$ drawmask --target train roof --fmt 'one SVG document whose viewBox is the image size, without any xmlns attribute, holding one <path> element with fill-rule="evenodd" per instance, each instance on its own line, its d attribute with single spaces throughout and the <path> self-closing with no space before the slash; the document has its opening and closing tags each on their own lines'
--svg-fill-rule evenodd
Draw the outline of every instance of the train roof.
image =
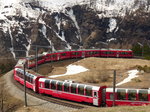
<svg viewBox="0 0 150 112">
<path fill-rule="evenodd" d="M 100 49 L 103 50 L 112 50 L 115 51 L 113 50 L 118 51 L 133 51 L 130 49 L 115 49 L 110 48 L 106 49 Z"/>
<path fill-rule="evenodd" d="M 31 56 L 27 57 L 27 60 L 31 59 L 35 59 L 36 57 L 35 56 L 37 55 L 29 55 Z M 45 56 L 45 54 L 38 54 L 38 58 L 39 57 Z"/>
<path fill-rule="evenodd" d="M 54 52 L 44 52 L 43 54 L 45 55 L 51 53 L 56 53 L 70 51 L 87 51 L 100 50 L 107 50 L 120 51 L 133 51 L 130 49 L 117 49 L 107 48 L 109 49 L 105 48 L 101 48 L 103 49 L 71 49 L 67 50 L 69 49 L 65 50 L 58 50 Z"/>
<path fill-rule="evenodd" d="M 66 82 L 67 83 L 74 84 L 87 86 L 91 86 L 93 91 L 94 90 L 98 91 L 100 88 L 99 86 L 95 86 L 86 84 L 78 83 L 70 81 L 64 81 L 52 79 L 46 78 L 40 78 L 39 81 L 44 82 L 46 81 L 44 80 L 50 80 L 51 82 L 51 80 L 55 81 L 64 82 L 65 83 Z"/>
</svg>

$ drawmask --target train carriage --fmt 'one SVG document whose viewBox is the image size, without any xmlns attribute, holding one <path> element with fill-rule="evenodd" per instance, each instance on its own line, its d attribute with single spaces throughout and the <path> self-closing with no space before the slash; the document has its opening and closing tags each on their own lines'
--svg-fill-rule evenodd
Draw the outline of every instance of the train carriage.
<svg viewBox="0 0 150 112">
<path fill-rule="evenodd" d="M 59 59 L 58 60 L 70 59 L 70 51 L 66 51 L 62 52 L 57 52 Z"/>
<path fill-rule="evenodd" d="M 36 66 L 36 57 L 34 56 L 30 56 L 32 57 L 28 57 L 26 63 L 27 61 L 27 66 L 28 68 L 32 68 Z M 38 65 L 41 64 L 45 63 L 45 55 L 43 54 L 39 54 L 37 58 L 37 63 Z"/>
<path fill-rule="evenodd" d="M 55 61 L 59 60 L 58 53 L 49 53 L 45 55 L 45 62 Z"/>
<path fill-rule="evenodd" d="M 70 58 L 82 58 L 82 51 L 70 51 Z"/>
<path fill-rule="evenodd" d="M 148 89 L 134 89 L 120 88 L 116 88 L 115 95 L 115 105 L 125 105 L 136 106 L 149 105 L 150 103 L 150 90 Z M 106 88 L 106 105 L 110 107 L 112 106 L 113 102 L 113 88 Z"/>
<path fill-rule="evenodd" d="M 25 71 L 26 77 L 26 87 L 31 89 L 36 92 L 38 92 L 38 82 L 39 78 L 45 77 L 44 76 L 40 76 L 40 75 L 36 73 L 37 74 L 33 73 L 35 74 L 31 73 L 30 72 L 32 71 L 27 71 L 26 73 Z M 14 73 L 14 79 L 23 85 L 24 85 L 24 70 L 19 68 L 15 68 Z"/>
<path fill-rule="evenodd" d="M 83 102 L 90 103 L 96 106 L 101 106 L 103 101 L 101 100 L 104 99 L 100 97 L 102 97 L 102 94 L 103 90 L 107 87 L 105 86 L 100 87 L 94 86 L 83 84 L 75 83 L 63 81 L 53 80 L 52 79 L 40 78 L 39 81 L 39 93 L 42 94 L 46 94 L 56 97 L 69 100 L 80 102 Z"/>
<path fill-rule="evenodd" d="M 132 58 L 133 56 L 133 51 L 129 49 L 102 49 L 100 50 L 101 54 L 100 52 L 100 57 L 108 57 L 121 58 Z"/>
<path fill-rule="evenodd" d="M 96 50 L 92 49 L 94 50 L 90 49 L 88 50 L 83 51 L 85 52 L 85 57 L 100 57 L 100 50 L 98 50 L 94 49 Z"/>
</svg>

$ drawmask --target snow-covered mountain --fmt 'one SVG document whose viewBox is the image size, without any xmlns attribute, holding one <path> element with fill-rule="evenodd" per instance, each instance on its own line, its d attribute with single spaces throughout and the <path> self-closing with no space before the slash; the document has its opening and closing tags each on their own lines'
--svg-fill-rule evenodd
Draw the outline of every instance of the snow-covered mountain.
<svg viewBox="0 0 150 112">
<path fill-rule="evenodd" d="M 22 56 L 27 56 L 33 52 L 31 51 L 35 49 L 33 45 L 50 46 L 49 50 L 51 51 L 63 49 L 93 48 L 111 47 L 116 48 L 131 48 L 133 43 L 139 42 L 143 42 L 143 40 L 147 40 L 144 42 L 148 42 L 150 38 L 149 36 L 150 32 L 150 15 L 149 11 L 150 1 L 148 0 L 60 0 L 11 0 L 0 0 L 0 55 L 13 55 L 13 57 Z M 39 52 L 49 49 L 44 47 L 41 49 L 39 49 Z"/>
</svg>

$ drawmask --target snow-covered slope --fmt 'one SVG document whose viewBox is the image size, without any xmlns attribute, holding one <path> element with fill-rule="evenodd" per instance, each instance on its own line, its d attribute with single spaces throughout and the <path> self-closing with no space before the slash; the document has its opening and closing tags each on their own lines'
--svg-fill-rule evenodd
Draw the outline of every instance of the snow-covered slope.
<svg viewBox="0 0 150 112">
<path fill-rule="evenodd" d="M 75 48 L 75 49 L 83 47 L 85 48 L 96 47 L 106 47 L 107 42 L 114 41 L 118 41 L 116 34 L 118 33 L 119 38 L 122 34 L 122 33 L 126 28 L 123 21 L 128 21 L 128 19 L 124 19 L 127 13 L 129 16 L 131 13 L 136 12 L 139 8 L 144 7 L 144 11 L 147 12 L 150 10 L 149 6 L 150 4 L 149 0 L 0 0 L 0 47 L 2 48 L 0 52 L 2 55 L 6 51 L 10 50 L 14 57 L 22 55 L 23 57 L 24 55 L 28 56 L 30 52 L 33 47 L 33 44 L 45 46 L 50 46 L 52 50 L 63 49 L 68 49 Z M 101 44 L 106 43 L 105 46 Z M 141 32 L 138 29 L 137 32 Z M 21 50 L 17 52 L 16 50 Z"/>
</svg>

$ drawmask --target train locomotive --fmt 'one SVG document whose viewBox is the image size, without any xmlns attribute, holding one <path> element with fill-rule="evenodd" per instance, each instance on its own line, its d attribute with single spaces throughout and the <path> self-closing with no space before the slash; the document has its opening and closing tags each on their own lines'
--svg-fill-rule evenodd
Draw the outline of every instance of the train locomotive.
<svg viewBox="0 0 150 112">
<path fill-rule="evenodd" d="M 121 88 L 116 88 L 115 92 L 115 96 L 114 96 L 113 92 L 113 88 L 111 88 L 104 86 L 95 86 L 86 84 L 82 84 L 71 81 L 63 81 L 51 79 L 43 76 L 28 69 L 25 71 L 26 81 L 26 87 L 29 88 L 35 92 L 40 94 L 44 94 L 59 98 L 64 99 L 70 100 L 78 102 L 83 102 L 91 104 L 97 106 L 106 106 L 111 107 L 113 104 L 113 97 L 115 97 L 115 101 L 115 105 L 129 105 L 133 106 L 148 105 L 150 104 L 150 90 L 148 89 L 141 89 Z M 107 52 L 104 50 L 82 50 L 78 51 L 64 51 L 52 53 L 48 53 L 43 55 L 39 55 L 37 64 L 42 64 L 46 62 L 53 61 L 63 60 L 65 59 L 89 57 L 103 57 L 107 56 L 102 53 Z M 35 58 L 31 57 L 33 58 L 21 59 L 17 64 L 14 69 L 14 80 L 18 81 L 20 84 L 24 85 L 24 76 L 23 78 L 24 72 L 23 68 L 24 60 L 27 64 L 27 68 L 31 68 L 35 66 Z M 129 58 L 133 57 L 133 54 L 131 50 L 123 50 L 125 51 L 114 50 L 114 53 L 106 53 L 108 54 L 112 54 L 106 57 L 124 57 Z M 112 52 L 112 50 L 110 51 L 106 51 L 108 52 Z"/>
</svg>

